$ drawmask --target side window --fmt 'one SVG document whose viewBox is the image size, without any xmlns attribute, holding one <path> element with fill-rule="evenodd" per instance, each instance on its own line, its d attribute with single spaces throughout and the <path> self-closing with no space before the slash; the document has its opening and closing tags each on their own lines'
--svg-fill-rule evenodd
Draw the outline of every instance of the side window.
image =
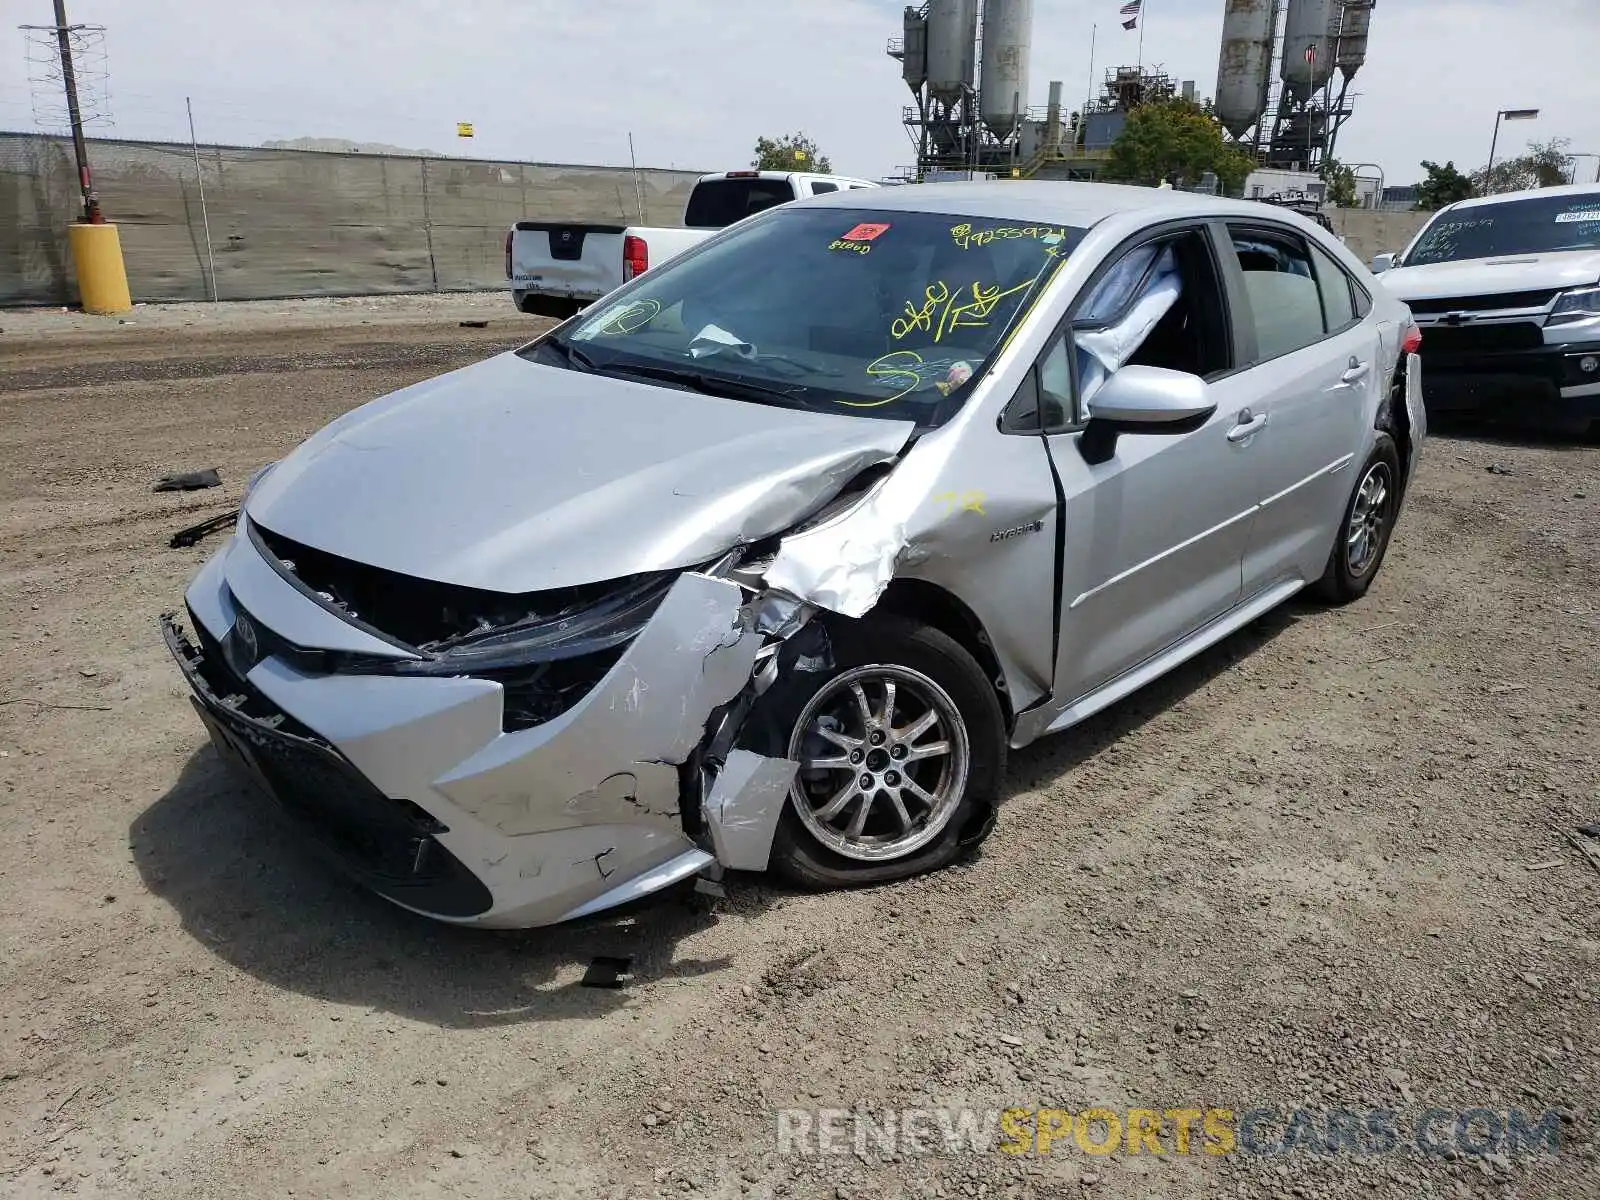
<svg viewBox="0 0 1600 1200">
<path fill-rule="evenodd" d="M 1162 246 L 1157 243 L 1148 243 L 1127 253 L 1101 277 L 1077 312 L 1076 319 L 1082 322 L 1106 322 L 1120 316 L 1136 297 L 1142 284 L 1144 284 Z"/>
<path fill-rule="evenodd" d="M 1344 329 L 1356 320 L 1350 280 L 1348 274 L 1327 254 L 1319 247 L 1312 245 L 1312 252 L 1315 263 L 1322 297 L 1325 326 L 1328 334 Z"/>
<path fill-rule="evenodd" d="M 1059 429 L 1072 423 L 1073 404 L 1072 399 L 1072 377 L 1067 338 L 1059 335 L 1039 364 L 1040 413 L 1046 430 Z"/>
<path fill-rule="evenodd" d="M 1113 373 L 1128 365 L 1155 366 L 1209 378 L 1228 370 L 1233 365 L 1226 307 L 1207 236 L 1197 231 L 1169 235 L 1131 248 L 1094 279 L 1073 313 L 1070 327 L 1055 336 L 1003 414 L 1000 427 L 1005 433 L 1058 432 L 1076 428 L 1093 416 L 1093 395 Z"/>
<path fill-rule="evenodd" d="M 1233 365 L 1227 311 L 1207 236 L 1197 231 L 1180 233 L 1132 249 L 1103 276 L 1073 319 L 1080 422 L 1092 416 L 1094 392 L 1114 373 L 1127 365 L 1151 366 L 1211 378 L 1228 370 Z"/>
<path fill-rule="evenodd" d="M 1028 372 L 1001 416 L 1000 427 L 1002 432 L 1013 434 L 1034 434 L 1059 431 L 1073 426 L 1071 367 L 1065 334 L 1056 334 L 1043 358 Z"/>
<path fill-rule="evenodd" d="M 812 183 L 811 190 L 813 195 L 817 195 L 834 192 L 838 190 L 837 183 L 817 181 Z"/>
<path fill-rule="evenodd" d="M 1257 362 L 1269 360 L 1321 341 L 1326 332 L 1320 291 L 1306 244 L 1293 234 L 1233 228 L 1230 235 L 1243 279 L 1257 342 Z"/>
<path fill-rule="evenodd" d="M 1372 310 L 1372 298 L 1363 287 L 1352 278 L 1350 282 L 1350 287 L 1354 311 L 1358 318 L 1365 318 Z"/>
</svg>

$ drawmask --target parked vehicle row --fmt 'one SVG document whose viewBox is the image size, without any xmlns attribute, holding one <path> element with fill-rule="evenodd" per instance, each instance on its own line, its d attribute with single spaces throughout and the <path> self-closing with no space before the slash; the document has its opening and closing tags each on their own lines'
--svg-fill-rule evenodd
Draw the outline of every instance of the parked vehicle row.
<svg viewBox="0 0 1600 1200">
<path fill-rule="evenodd" d="M 386 396 L 340 417 L 250 483 L 234 537 L 200 572 L 164 631 L 219 751 L 254 777 L 333 858 L 395 903 L 454 923 L 529 927 L 584 916 L 698 875 L 771 870 L 804 887 L 850 887 L 938 869 L 979 843 L 993 827 L 1007 751 L 1076 725 L 1306 588 L 1333 604 L 1359 599 L 1378 572 L 1425 438 L 1415 324 L 1340 241 L 1294 212 L 1174 191 L 1021 181 L 837 192 L 742 219 L 634 278 L 528 346 Z"/>
<path fill-rule="evenodd" d="M 867 181 L 825 174 L 742 170 L 704 175 L 696 182 L 687 203 L 682 228 L 520 220 L 506 235 L 506 270 L 516 307 L 526 313 L 564 319 L 632 278 L 662 264 L 710 236 L 712 232 L 774 206 L 819 195 L 879 186 Z"/>
</svg>

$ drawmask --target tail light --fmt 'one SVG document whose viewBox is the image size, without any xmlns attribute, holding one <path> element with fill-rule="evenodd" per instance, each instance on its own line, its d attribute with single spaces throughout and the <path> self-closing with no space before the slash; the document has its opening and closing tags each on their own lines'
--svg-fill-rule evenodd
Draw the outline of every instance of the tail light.
<svg viewBox="0 0 1600 1200">
<path fill-rule="evenodd" d="M 1421 348 L 1423 337 L 1421 329 L 1412 321 L 1408 319 L 1403 331 L 1401 346 L 1402 354 L 1416 354 Z"/>
<path fill-rule="evenodd" d="M 505 262 L 505 270 L 506 276 L 509 280 L 513 275 L 512 265 L 512 247 L 514 230 L 508 229 L 505 236 L 504 250 Z"/>
<path fill-rule="evenodd" d="M 623 281 L 630 280 L 646 272 L 648 268 L 648 249 L 644 238 L 632 235 L 624 237 L 623 250 Z"/>
</svg>

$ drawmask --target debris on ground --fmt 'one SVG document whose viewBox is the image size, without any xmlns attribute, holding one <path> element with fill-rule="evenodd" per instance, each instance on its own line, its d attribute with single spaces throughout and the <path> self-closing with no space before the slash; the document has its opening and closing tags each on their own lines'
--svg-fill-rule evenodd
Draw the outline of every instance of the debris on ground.
<svg viewBox="0 0 1600 1200">
<path fill-rule="evenodd" d="M 196 544 L 210 534 L 233 526 L 237 521 L 240 514 L 239 508 L 206 519 L 196 524 L 180 530 L 173 534 L 169 540 L 170 548 L 186 548 Z"/>
<path fill-rule="evenodd" d="M 581 986 L 592 988 L 622 988 L 631 978 L 631 957 L 596 956 L 592 960 L 581 981 Z"/>
<path fill-rule="evenodd" d="M 170 474 L 161 477 L 151 490 L 156 492 L 200 490 L 220 486 L 222 481 L 219 473 L 214 467 L 201 470 Z"/>
</svg>

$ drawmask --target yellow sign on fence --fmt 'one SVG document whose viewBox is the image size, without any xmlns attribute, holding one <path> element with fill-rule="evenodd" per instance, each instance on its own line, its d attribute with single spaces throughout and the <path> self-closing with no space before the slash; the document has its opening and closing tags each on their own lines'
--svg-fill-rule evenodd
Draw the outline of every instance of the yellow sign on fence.
<svg viewBox="0 0 1600 1200">
<path fill-rule="evenodd" d="M 465 138 L 470 138 L 474 136 L 473 124 L 469 122 L 457 122 L 456 128 L 458 137 Z"/>
</svg>

